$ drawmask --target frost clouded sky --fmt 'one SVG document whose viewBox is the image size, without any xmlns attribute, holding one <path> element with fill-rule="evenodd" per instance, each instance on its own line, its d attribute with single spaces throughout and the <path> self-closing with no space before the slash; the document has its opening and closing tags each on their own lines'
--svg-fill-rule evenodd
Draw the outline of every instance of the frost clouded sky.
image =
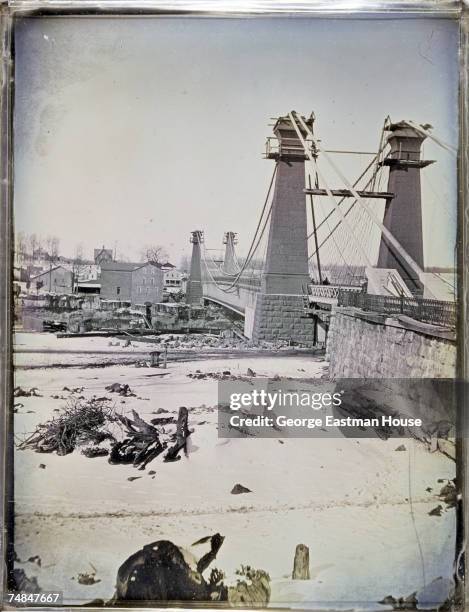
<svg viewBox="0 0 469 612">
<path fill-rule="evenodd" d="M 239 252 L 246 252 L 260 212 L 274 163 L 262 158 L 265 138 L 270 134 L 269 119 L 295 109 L 306 115 L 315 110 L 317 133 L 328 148 L 376 150 L 383 119 L 388 113 L 395 122 L 405 117 L 434 125 L 435 133 L 454 146 L 457 142 L 457 23 L 445 20 L 359 20 L 299 19 L 93 18 L 26 18 L 16 27 L 15 174 L 15 210 L 17 231 L 60 236 L 62 253 L 72 255 L 76 244 L 82 242 L 89 257 L 96 246 L 117 247 L 117 252 L 135 259 L 143 243 L 163 243 L 176 263 L 190 250 L 189 231 L 204 228 L 209 247 L 219 247 L 225 230 L 239 231 Z M 427 265 L 451 265 L 453 261 L 456 196 L 456 162 L 450 155 L 427 141 L 423 153 L 438 162 L 423 171 L 425 252 Z M 368 160 L 340 156 L 339 162 L 352 181 Z"/>
</svg>

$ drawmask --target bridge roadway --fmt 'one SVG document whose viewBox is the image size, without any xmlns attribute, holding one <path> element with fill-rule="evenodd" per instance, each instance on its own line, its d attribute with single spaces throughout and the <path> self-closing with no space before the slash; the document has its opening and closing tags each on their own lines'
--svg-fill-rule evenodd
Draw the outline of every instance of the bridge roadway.
<svg viewBox="0 0 469 612">
<path fill-rule="evenodd" d="M 233 280 L 226 276 L 215 276 L 203 279 L 203 297 L 207 300 L 223 306 L 244 317 L 245 321 L 244 332 L 247 337 L 251 338 L 254 320 L 256 301 L 261 285 L 261 277 L 241 278 L 232 286 Z M 307 289 L 308 293 L 308 300 L 310 304 L 315 303 L 322 305 L 332 306 L 338 303 L 339 290 L 344 289 L 355 291 L 361 291 L 361 287 L 344 287 L 332 285 L 316 285 L 310 284 Z"/>
<path fill-rule="evenodd" d="M 203 298 L 227 308 L 244 317 L 245 322 L 244 333 L 247 337 L 251 338 L 254 319 L 254 315 L 257 296 L 260 290 L 261 281 L 260 277 L 254 277 L 247 279 L 240 278 L 237 282 L 235 286 L 231 287 L 233 281 L 230 277 L 222 276 L 216 276 L 212 279 L 203 279 Z"/>
</svg>

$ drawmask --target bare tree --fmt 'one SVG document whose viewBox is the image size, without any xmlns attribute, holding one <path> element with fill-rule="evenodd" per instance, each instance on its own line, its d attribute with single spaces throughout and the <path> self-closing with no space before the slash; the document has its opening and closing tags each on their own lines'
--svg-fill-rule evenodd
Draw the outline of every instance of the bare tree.
<svg viewBox="0 0 469 612">
<path fill-rule="evenodd" d="M 168 254 L 164 247 L 157 245 L 147 245 L 142 248 L 140 255 L 142 261 L 147 261 L 151 263 L 160 264 L 167 262 L 168 258 Z"/>
<path fill-rule="evenodd" d="M 57 262 L 59 255 L 59 247 L 60 241 L 58 237 L 54 236 L 48 236 L 45 241 L 45 246 L 47 253 L 49 261 L 53 263 Z"/>
<path fill-rule="evenodd" d="M 27 254 L 28 244 L 28 239 L 24 232 L 19 232 L 16 234 L 15 245 L 15 251 L 16 259 L 19 263 L 23 263 L 24 259 Z"/>
<path fill-rule="evenodd" d="M 191 258 L 187 255 L 184 254 L 181 258 L 180 265 L 180 270 L 184 272 L 188 272 L 190 270 L 190 266 Z"/>
<path fill-rule="evenodd" d="M 28 244 L 28 249 L 29 253 L 33 258 L 35 254 L 35 253 L 40 247 L 40 240 L 37 235 L 38 234 L 34 233 L 30 235 L 29 236 L 27 240 Z"/>
<path fill-rule="evenodd" d="M 83 245 L 80 243 L 76 245 L 75 252 L 72 262 L 72 284 L 73 290 L 75 286 L 78 281 L 80 276 L 86 268 L 86 263 L 84 255 Z"/>
</svg>

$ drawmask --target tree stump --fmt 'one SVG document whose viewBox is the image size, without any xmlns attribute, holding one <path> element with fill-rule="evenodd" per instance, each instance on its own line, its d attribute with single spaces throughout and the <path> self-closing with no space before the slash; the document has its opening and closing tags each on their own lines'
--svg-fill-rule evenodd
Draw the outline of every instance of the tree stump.
<svg viewBox="0 0 469 612">
<path fill-rule="evenodd" d="M 310 580 L 309 557 L 309 549 L 306 545 L 302 544 L 298 544 L 295 551 L 294 563 L 292 575 L 292 579 L 301 580 Z"/>
</svg>

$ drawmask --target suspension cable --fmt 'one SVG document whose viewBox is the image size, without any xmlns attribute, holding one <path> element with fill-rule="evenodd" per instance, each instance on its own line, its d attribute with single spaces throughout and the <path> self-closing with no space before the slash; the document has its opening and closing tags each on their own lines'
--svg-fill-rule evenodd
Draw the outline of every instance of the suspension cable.
<svg viewBox="0 0 469 612">
<path fill-rule="evenodd" d="M 380 229 L 387 241 L 416 273 L 420 279 L 424 272 L 411 256 L 407 252 L 383 223 L 381 223 L 375 214 L 364 201 L 354 188 L 331 159 L 328 154 L 321 150 L 316 140 L 307 126 L 301 116 L 297 116 L 300 124 L 306 134 L 310 136 L 315 144 L 318 151 L 321 151 L 326 159 L 342 181 L 351 192 L 355 199 L 365 210 L 374 222 Z M 301 140 L 306 153 L 313 164 L 315 163 L 313 158 L 306 145 L 306 143 L 296 123 L 292 113 L 289 113 L 294 127 Z M 332 199 L 335 206 L 336 204 L 331 192 Z M 369 262 L 367 255 L 366 258 Z"/>
<path fill-rule="evenodd" d="M 228 292 L 235 287 L 244 271 L 251 260 L 255 252 L 264 233 L 271 211 L 272 206 L 270 207 L 260 235 L 254 250 L 253 251 L 254 244 L 256 241 L 266 208 L 270 198 L 270 195 L 278 167 L 278 161 L 275 165 L 269 185 L 267 193 L 255 232 L 245 261 L 231 284 L 227 287 L 222 287 L 218 284 L 210 273 L 209 273 L 216 285 L 225 292 Z M 204 257 L 205 264 L 206 263 L 205 256 Z"/>
</svg>

